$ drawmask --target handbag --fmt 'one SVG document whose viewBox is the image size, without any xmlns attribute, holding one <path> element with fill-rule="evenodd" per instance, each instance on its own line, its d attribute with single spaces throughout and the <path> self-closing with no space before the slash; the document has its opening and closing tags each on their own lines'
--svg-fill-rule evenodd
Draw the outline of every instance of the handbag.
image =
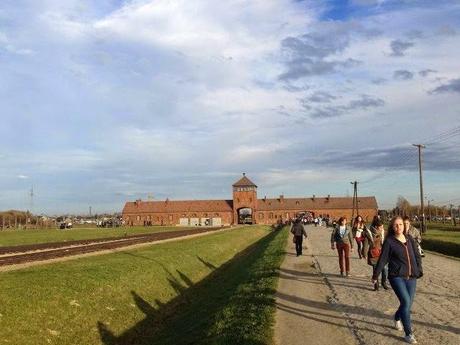
<svg viewBox="0 0 460 345">
<path fill-rule="evenodd" d="M 372 248 L 371 250 L 370 248 L 370 253 L 372 258 L 376 258 L 380 256 L 381 252 L 381 248 Z"/>
</svg>

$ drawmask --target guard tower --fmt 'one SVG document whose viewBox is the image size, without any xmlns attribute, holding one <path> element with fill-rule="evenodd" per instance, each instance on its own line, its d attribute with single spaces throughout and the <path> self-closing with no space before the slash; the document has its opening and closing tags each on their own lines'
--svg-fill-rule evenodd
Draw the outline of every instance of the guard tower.
<svg viewBox="0 0 460 345">
<path fill-rule="evenodd" d="M 251 180 L 246 177 L 245 173 L 243 173 L 243 177 L 239 180 L 233 184 L 233 224 L 256 224 L 256 220 L 255 213 L 257 209 L 257 187 Z"/>
</svg>

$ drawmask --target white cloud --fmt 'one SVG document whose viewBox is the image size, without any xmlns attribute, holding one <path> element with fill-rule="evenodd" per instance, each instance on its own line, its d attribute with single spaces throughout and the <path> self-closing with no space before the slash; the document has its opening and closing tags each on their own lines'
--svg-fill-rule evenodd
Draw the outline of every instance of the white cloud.
<svg viewBox="0 0 460 345">
<path fill-rule="evenodd" d="M 252 172 L 256 183 L 271 190 L 323 194 L 343 194 L 350 178 L 368 178 L 379 169 L 338 171 L 332 166 L 325 170 L 319 161 L 307 157 L 320 157 L 340 148 L 345 154 L 371 146 L 377 149 L 416 140 L 423 134 L 433 135 L 458 122 L 458 94 L 428 94 L 430 90 L 459 78 L 459 27 L 455 17 L 459 7 L 455 4 L 388 6 L 382 1 L 358 0 L 354 4 L 379 6 L 371 10 L 360 7 L 343 20 L 323 20 L 324 3 L 284 0 L 266 1 L 144 0 L 124 2 L 116 9 L 114 1 L 50 1 L 30 2 L 18 11 L 13 4 L 0 5 L 0 15 L 11 23 L 0 32 L 0 72 L 4 81 L 0 86 L 0 100 L 3 106 L 0 145 L 9 154 L 2 157 L 1 166 L 11 170 L 3 185 L 20 190 L 20 176 L 32 176 L 64 200 L 53 205 L 87 203 L 91 196 L 118 209 L 127 196 L 142 194 L 143 189 L 171 196 L 195 197 L 195 192 L 203 193 L 203 175 L 216 183 L 240 171 Z M 318 67 L 336 66 L 337 62 L 353 61 L 353 68 L 328 68 L 328 74 L 316 74 L 285 81 L 279 78 L 293 59 L 285 59 L 282 43 L 289 36 L 292 43 L 301 42 L 307 57 L 318 57 Z M 396 57 L 390 57 L 391 41 L 414 43 Z M 395 199 L 379 179 L 374 193 L 391 202 Z M 412 80 L 399 81 L 391 79 L 397 69 L 414 72 Z M 327 103 L 318 102 L 312 95 L 327 95 Z M 418 72 L 427 70 L 438 71 L 423 77 Z M 337 117 L 313 118 L 315 114 L 327 114 Z M 219 198 L 216 186 L 209 194 Z"/>
</svg>

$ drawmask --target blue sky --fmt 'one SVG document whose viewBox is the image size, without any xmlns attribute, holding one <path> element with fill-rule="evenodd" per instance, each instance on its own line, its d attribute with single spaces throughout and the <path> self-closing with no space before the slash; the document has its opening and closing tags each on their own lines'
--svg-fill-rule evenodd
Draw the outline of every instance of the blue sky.
<svg viewBox="0 0 460 345">
<path fill-rule="evenodd" d="M 94 212 L 120 211 L 125 201 L 136 199 L 218 199 L 231 197 L 231 184 L 244 172 L 259 185 L 259 195 L 275 196 L 346 195 L 352 193 L 350 181 L 360 180 L 359 194 L 376 196 L 381 208 L 393 207 L 399 194 L 416 204 L 419 198 L 416 148 L 411 143 L 425 143 L 425 192 L 434 202 L 460 204 L 460 3 L 456 1 L 365 0 L 333 1 L 263 1 L 105 0 L 1 1 L 0 6 L 0 117 L 0 209 L 30 209 L 29 191 L 34 186 L 34 213 L 86 212 L 91 205 Z"/>
</svg>

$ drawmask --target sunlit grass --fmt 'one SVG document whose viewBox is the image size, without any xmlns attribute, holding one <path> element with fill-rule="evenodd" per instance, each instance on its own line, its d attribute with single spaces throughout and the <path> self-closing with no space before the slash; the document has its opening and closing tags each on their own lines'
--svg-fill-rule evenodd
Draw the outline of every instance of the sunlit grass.
<svg viewBox="0 0 460 345">
<path fill-rule="evenodd" d="M 272 302 L 276 277 L 275 271 L 281 261 L 286 232 L 271 233 L 268 227 L 252 226 L 213 234 L 198 238 L 182 240 L 138 249 L 14 271 L 0 273 L 0 343 L 28 345 L 45 344 L 112 344 L 114 340 L 133 339 L 132 344 L 142 344 L 143 335 L 136 333 L 147 323 L 147 329 L 154 330 L 154 339 L 170 339 L 163 344 L 181 344 L 181 337 L 198 341 L 207 337 L 215 339 L 237 339 L 270 339 L 273 307 Z M 252 245 L 251 249 L 228 264 L 224 264 Z M 162 322 L 149 324 L 158 318 Z"/>
</svg>

